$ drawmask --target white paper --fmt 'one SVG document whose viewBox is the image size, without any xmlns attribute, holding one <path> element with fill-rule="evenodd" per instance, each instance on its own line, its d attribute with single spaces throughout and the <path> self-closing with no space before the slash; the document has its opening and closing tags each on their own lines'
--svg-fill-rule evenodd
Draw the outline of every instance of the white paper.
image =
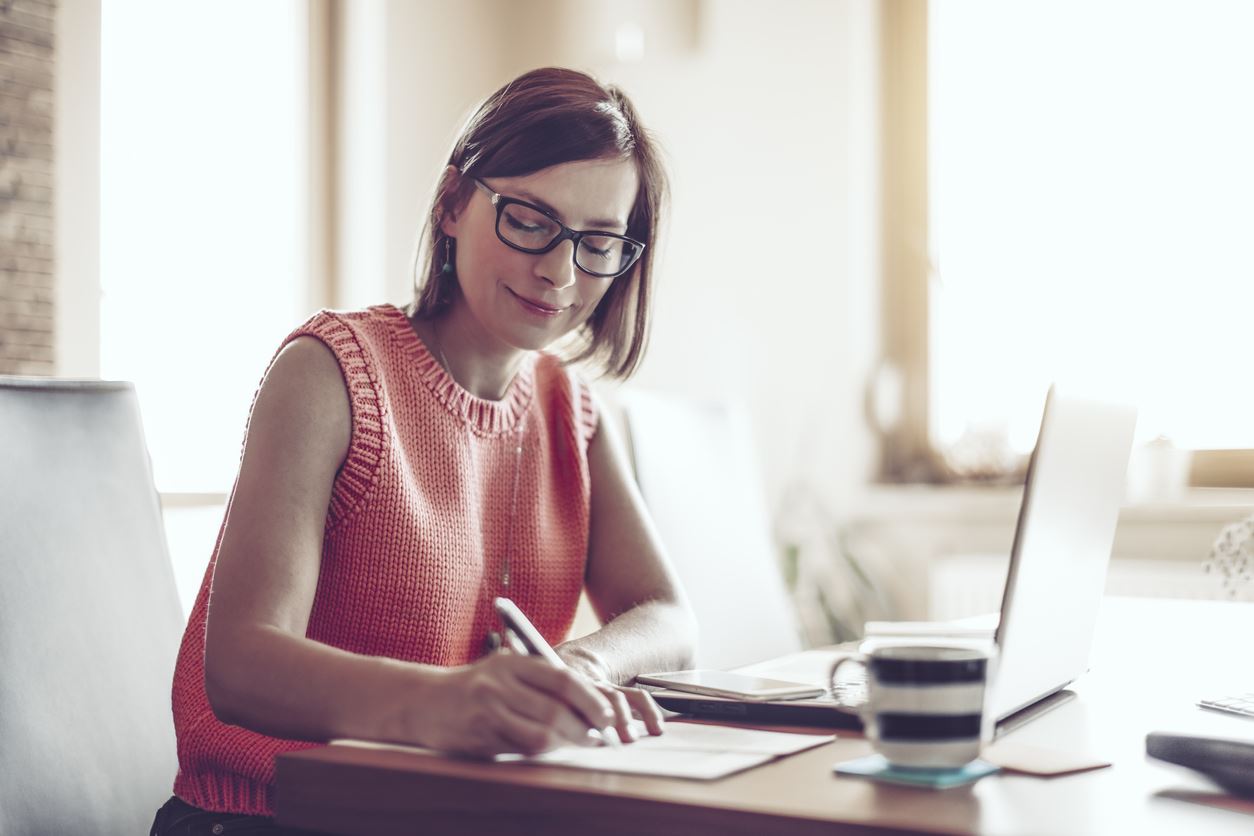
<svg viewBox="0 0 1254 836">
<path fill-rule="evenodd" d="M 570 767 L 574 768 L 702 780 L 713 780 L 773 760 L 772 755 L 734 752 L 717 752 L 683 749 L 646 748 L 637 743 L 619 747 L 565 747 L 531 758 L 523 758 L 522 762 Z"/>
<path fill-rule="evenodd" d="M 494 760 L 564 766 L 575 768 L 705 780 L 720 778 L 788 754 L 792 754 L 830 742 L 836 736 L 771 732 L 717 725 L 680 722 L 666 723 L 664 735 L 650 736 L 644 733 L 642 723 L 633 720 L 633 729 L 641 734 L 637 742 L 615 746 L 567 746 L 530 758 L 518 755 L 500 755 Z M 334 740 L 331 744 L 414 752 L 418 754 L 439 755 L 433 750 L 396 744 L 351 740 Z"/>
<path fill-rule="evenodd" d="M 623 748 L 639 747 L 656 750 L 690 750 L 762 754 L 775 757 L 796 753 L 835 740 L 835 735 L 798 734 L 755 730 L 723 725 L 685 722 L 670 722 L 665 725 L 666 732 L 660 736 L 642 737 L 635 743 Z"/>
</svg>

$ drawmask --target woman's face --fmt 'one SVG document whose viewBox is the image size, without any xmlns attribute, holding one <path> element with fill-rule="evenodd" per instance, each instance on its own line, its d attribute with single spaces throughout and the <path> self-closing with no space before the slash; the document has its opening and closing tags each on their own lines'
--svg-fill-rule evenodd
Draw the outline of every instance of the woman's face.
<svg viewBox="0 0 1254 836">
<path fill-rule="evenodd" d="M 597 278 L 582 271 L 572 262 L 573 242 L 566 240 L 545 254 L 530 254 L 510 248 L 496 235 L 497 210 L 487 192 L 476 187 L 460 213 L 445 218 L 441 229 L 455 239 L 456 273 L 468 311 L 487 334 L 516 349 L 540 350 L 585 322 L 614 281 L 625 281 L 630 274 L 615 279 Z M 483 182 L 494 192 L 543 207 L 573 230 L 594 230 L 625 234 L 629 215 L 638 193 L 638 174 L 632 160 L 585 160 L 560 164 L 523 177 L 483 177 Z"/>
</svg>

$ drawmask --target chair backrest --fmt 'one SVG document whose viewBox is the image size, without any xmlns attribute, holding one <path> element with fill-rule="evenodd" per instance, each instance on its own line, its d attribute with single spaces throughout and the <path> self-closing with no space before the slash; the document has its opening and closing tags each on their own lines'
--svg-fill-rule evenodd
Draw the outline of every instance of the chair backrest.
<svg viewBox="0 0 1254 836">
<path fill-rule="evenodd" d="M 756 464 L 748 417 L 744 409 L 730 403 L 701 404 L 679 397 L 638 390 L 624 390 L 615 397 L 622 410 L 639 487 L 670 558 L 677 569 L 699 623 L 698 667 L 725 669 L 759 661 L 802 649 L 795 608 L 783 581 L 773 546 L 764 490 Z"/>
<path fill-rule="evenodd" d="M 131 384 L 0 377 L 0 752 L 0 832 L 8 836 L 57 833 L 130 834 L 146 832 L 157 808 L 169 796 L 177 766 L 170 703 L 172 674 L 183 623 L 135 395 Z"/>
</svg>

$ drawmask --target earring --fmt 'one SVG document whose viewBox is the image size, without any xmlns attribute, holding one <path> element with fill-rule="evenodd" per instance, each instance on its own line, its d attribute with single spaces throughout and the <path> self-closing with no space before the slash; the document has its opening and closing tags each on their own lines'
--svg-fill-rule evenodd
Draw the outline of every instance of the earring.
<svg viewBox="0 0 1254 836">
<path fill-rule="evenodd" d="M 445 238 L 445 259 L 440 271 L 445 275 L 452 275 L 455 269 L 452 260 L 451 252 L 452 238 Z"/>
</svg>

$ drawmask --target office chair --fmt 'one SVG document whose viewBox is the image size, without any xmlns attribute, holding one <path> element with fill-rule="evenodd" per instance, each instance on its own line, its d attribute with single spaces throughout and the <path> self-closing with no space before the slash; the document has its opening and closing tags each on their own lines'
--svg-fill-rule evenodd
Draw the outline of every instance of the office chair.
<svg viewBox="0 0 1254 836">
<path fill-rule="evenodd" d="M 802 645 L 795 607 L 786 589 L 773 546 L 765 496 L 756 463 L 746 411 L 727 403 L 701 404 L 679 397 L 638 390 L 621 390 L 615 397 L 623 418 L 638 485 L 663 542 L 685 588 L 699 623 L 699 642 L 696 661 L 698 667 L 727 669 L 802 650 Z"/>
<path fill-rule="evenodd" d="M 134 390 L 130 384 L 0 376 L 0 748 L 0 832 L 9 836 L 59 833 L 146 834 L 156 809 L 169 797 L 177 765 L 170 701 L 172 674 L 183 623 Z"/>
</svg>

